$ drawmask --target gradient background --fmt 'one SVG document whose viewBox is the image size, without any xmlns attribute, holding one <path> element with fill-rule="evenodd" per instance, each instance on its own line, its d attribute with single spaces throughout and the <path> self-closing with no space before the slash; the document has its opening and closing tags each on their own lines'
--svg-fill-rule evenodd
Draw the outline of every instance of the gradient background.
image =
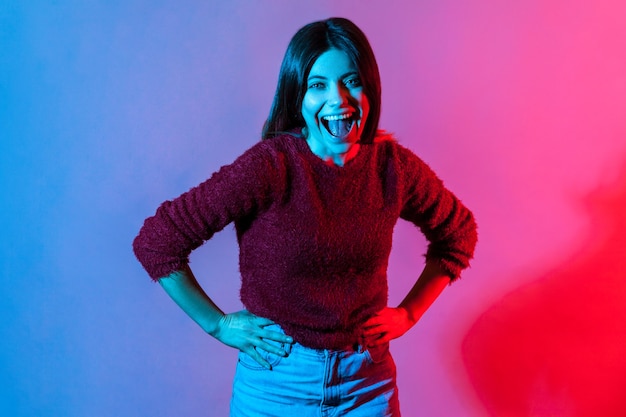
<svg viewBox="0 0 626 417">
<path fill-rule="evenodd" d="M 451 417 L 508 416 L 626 416 L 626 213 L 626 5 L 622 0 L 430 1 L 332 1 L 298 2 L 290 0 L 186 1 L 1 1 L 0 6 L 0 205 L 2 299 L 0 303 L 0 414 L 8 416 L 226 416 L 236 353 L 207 336 L 152 283 L 133 257 L 130 244 L 141 224 L 163 200 L 176 197 L 257 142 L 273 96 L 280 62 L 290 37 L 305 23 L 335 15 L 351 18 L 368 34 L 378 59 L 383 81 L 382 127 L 395 132 L 400 141 L 424 158 L 476 215 L 481 233 L 475 261 L 460 281 L 449 288 L 415 328 L 392 346 L 398 366 L 401 404 L 405 416 Z M 230 227 L 192 255 L 193 267 L 209 294 L 227 311 L 238 310 L 237 246 Z M 420 271 L 424 240 L 411 226 L 397 227 L 390 269 L 391 303 L 398 303 Z"/>
</svg>

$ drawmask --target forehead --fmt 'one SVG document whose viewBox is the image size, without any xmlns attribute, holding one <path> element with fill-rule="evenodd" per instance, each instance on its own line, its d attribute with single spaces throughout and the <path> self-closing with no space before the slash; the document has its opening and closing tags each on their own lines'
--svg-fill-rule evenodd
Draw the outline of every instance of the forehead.
<svg viewBox="0 0 626 417">
<path fill-rule="evenodd" d="M 319 56 L 312 66 L 308 76 L 308 78 L 318 77 L 332 79 L 339 79 L 349 74 L 358 72 L 356 67 L 352 61 L 345 52 L 337 49 L 330 49 Z"/>
</svg>

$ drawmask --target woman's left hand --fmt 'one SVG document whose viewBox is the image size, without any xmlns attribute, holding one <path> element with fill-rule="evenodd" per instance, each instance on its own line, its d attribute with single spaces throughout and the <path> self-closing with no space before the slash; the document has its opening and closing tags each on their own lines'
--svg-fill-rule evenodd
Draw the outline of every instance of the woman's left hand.
<svg viewBox="0 0 626 417">
<path fill-rule="evenodd" d="M 399 337 L 406 333 L 414 324 L 410 319 L 407 310 L 401 307 L 395 308 L 385 307 L 374 315 L 364 323 L 363 330 L 361 335 L 363 340 L 362 342 L 366 347 L 370 347 L 385 343 L 391 340 Z"/>
</svg>

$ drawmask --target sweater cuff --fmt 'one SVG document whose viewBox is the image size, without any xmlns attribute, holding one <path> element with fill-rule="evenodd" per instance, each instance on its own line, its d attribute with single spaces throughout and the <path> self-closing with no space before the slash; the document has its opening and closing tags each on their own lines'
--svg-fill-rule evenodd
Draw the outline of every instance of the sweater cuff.
<svg viewBox="0 0 626 417">
<path fill-rule="evenodd" d="M 459 263 L 449 259 L 442 258 L 430 257 L 427 254 L 426 259 L 427 262 L 433 262 L 437 264 L 450 278 L 450 284 L 456 280 L 460 277 L 461 273 L 468 265 L 460 265 Z"/>
</svg>

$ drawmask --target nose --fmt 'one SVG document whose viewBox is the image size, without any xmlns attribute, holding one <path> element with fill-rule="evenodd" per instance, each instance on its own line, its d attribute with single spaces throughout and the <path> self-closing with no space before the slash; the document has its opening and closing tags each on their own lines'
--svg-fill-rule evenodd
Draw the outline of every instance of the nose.
<svg viewBox="0 0 626 417">
<path fill-rule="evenodd" d="M 329 105 L 334 106 L 339 106 L 348 102 L 348 93 L 346 87 L 341 83 L 335 83 L 329 90 L 329 95 L 327 100 Z"/>
</svg>

